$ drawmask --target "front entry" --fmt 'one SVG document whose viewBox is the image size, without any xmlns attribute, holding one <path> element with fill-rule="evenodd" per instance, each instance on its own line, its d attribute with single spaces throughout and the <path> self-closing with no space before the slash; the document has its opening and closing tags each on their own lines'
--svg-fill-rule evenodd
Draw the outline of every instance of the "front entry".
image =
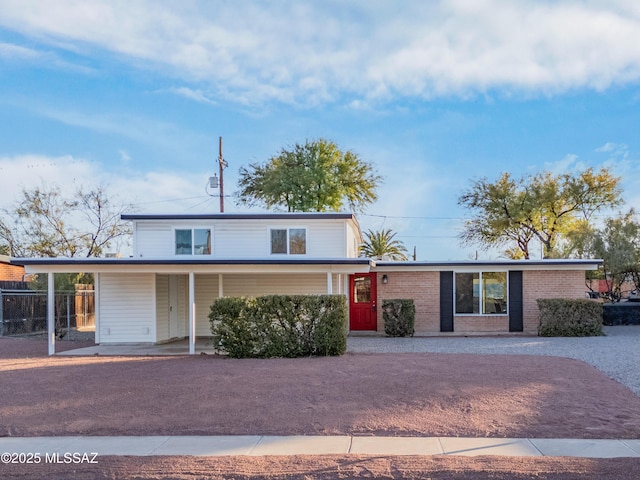
<svg viewBox="0 0 640 480">
<path fill-rule="evenodd" d="M 377 301 L 376 276 L 375 273 L 350 275 L 350 330 L 368 330 L 373 331 L 377 330 L 377 310 L 376 299 Z"/>
</svg>

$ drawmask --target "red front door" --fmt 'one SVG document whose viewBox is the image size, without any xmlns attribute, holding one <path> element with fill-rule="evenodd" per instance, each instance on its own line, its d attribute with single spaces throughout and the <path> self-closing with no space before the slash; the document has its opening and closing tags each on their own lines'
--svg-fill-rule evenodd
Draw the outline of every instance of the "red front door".
<svg viewBox="0 0 640 480">
<path fill-rule="evenodd" d="M 350 276 L 350 330 L 377 330 L 377 311 L 376 302 L 377 298 L 376 285 L 376 273 L 368 273 L 366 274 L 358 274 Z"/>
</svg>

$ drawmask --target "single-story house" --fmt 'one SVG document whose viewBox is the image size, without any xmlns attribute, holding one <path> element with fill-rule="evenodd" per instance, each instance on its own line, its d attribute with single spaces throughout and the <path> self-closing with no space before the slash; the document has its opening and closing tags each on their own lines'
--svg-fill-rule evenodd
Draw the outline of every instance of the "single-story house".
<svg viewBox="0 0 640 480">
<path fill-rule="evenodd" d="M 53 290 L 53 273 L 90 272 L 95 274 L 96 310 L 96 344 L 159 343 L 189 338 L 189 353 L 195 353 L 195 338 L 210 336 L 209 308 L 215 299 L 225 296 L 280 294 L 342 294 L 349 300 L 349 331 L 384 332 L 381 304 L 385 299 L 413 298 L 416 306 L 416 335 L 511 333 L 535 334 L 538 322 L 536 299 L 553 297 L 580 298 L 585 297 L 585 271 L 598 268 L 598 260 L 485 261 L 437 262 L 388 262 L 358 257 L 359 247 L 363 240 L 356 216 L 344 213 L 283 213 L 249 214 L 224 213 L 218 214 L 167 215 L 129 214 L 121 217 L 133 223 L 133 256 L 129 258 L 21 258 L 13 261 L 25 266 L 27 273 L 48 273 L 50 296 Z M 54 353 L 54 324 L 49 320 L 49 352 Z"/>
</svg>

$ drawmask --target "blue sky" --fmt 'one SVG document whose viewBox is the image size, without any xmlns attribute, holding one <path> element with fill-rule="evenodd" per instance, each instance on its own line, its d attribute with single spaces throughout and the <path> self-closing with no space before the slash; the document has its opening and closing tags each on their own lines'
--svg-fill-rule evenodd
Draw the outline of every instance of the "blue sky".
<svg viewBox="0 0 640 480">
<path fill-rule="evenodd" d="M 219 200 L 205 193 L 206 178 L 217 170 L 218 136 L 224 138 L 225 194 L 234 192 L 240 167 L 269 159 L 285 147 L 317 137 L 329 138 L 372 164 L 384 180 L 378 191 L 379 201 L 359 217 L 363 229 L 391 228 L 421 260 L 469 259 L 475 256 L 475 247 L 461 247 L 456 239 L 467 213 L 458 207 L 457 198 L 476 178 L 494 179 L 507 170 L 516 176 L 547 170 L 558 173 L 605 166 L 623 178 L 625 206 L 640 209 L 640 4 L 635 1 L 386 1 L 231 2 L 225 1 L 0 1 L 0 208 L 12 204 L 21 187 L 52 183 L 66 189 L 103 183 L 122 201 L 133 203 L 140 213 L 217 213 Z M 229 197 L 224 204 L 227 212 L 242 211 Z M 479 252 L 480 258 L 496 257 L 496 252 Z"/>
</svg>

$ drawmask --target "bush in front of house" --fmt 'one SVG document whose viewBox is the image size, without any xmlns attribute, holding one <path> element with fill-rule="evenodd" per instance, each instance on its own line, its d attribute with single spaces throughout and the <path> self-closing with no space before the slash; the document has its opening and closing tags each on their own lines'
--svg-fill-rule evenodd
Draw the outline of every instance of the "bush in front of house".
<svg viewBox="0 0 640 480">
<path fill-rule="evenodd" d="M 540 323 L 538 329 L 539 336 L 597 336 L 602 335 L 603 315 L 602 304 L 589 299 L 538 299 L 537 301 L 540 312 Z"/>
<path fill-rule="evenodd" d="M 393 299 L 391 300 L 383 300 L 383 306 L 382 304 L 384 325 L 386 335 L 396 337 L 413 336 L 414 332 L 415 316 L 415 305 L 413 299 Z"/>
<path fill-rule="evenodd" d="M 262 358 L 342 355 L 346 350 L 347 320 L 347 306 L 344 296 L 336 295 L 271 295 L 259 297 L 226 297 L 218 299 L 211 306 L 209 317 L 216 348 L 234 358 Z"/>
</svg>

